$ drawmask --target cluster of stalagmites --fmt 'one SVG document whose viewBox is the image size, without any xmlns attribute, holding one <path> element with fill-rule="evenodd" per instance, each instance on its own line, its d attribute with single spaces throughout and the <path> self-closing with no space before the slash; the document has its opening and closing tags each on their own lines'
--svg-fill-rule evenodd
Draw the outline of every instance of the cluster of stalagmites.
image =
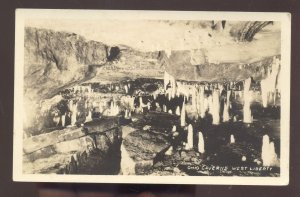
<svg viewBox="0 0 300 197">
<path fill-rule="evenodd" d="M 180 116 L 180 125 L 185 128 L 186 124 L 186 114 L 196 112 L 198 118 L 204 118 L 209 113 L 212 117 L 212 124 L 217 126 L 220 122 L 237 121 L 236 117 L 231 115 L 230 111 L 231 107 L 231 100 L 233 96 L 236 100 L 238 96 L 243 102 L 243 122 L 249 124 L 253 122 L 253 117 L 251 109 L 251 104 L 253 101 L 253 91 L 251 87 L 253 80 L 249 78 L 243 81 L 242 86 L 237 87 L 235 81 L 227 84 L 215 83 L 200 84 L 176 81 L 174 77 L 165 72 L 164 79 L 164 85 L 166 97 L 170 100 L 180 96 L 184 96 L 184 103 L 176 108 L 175 114 Z M 280 62 L 278 58 L 274 57 L 272 65 L 267 70 L 266 78 L 261 81 L 261 99 L 263 108 L 267 107 L 271 104 L 276 105 L 276 99 L 279 95 L 280 91 Z M 261 160 L 262 160 L 264 166 L 273 166 L 278 165 L 278 161 L 274 143 L 269 141 L 269 137 L 265 135 L 262 142 Z M 185 150 L 193 149 L 194 145 L 193 142 L 194 142 L 193 138 L 194 134 L 192 125 L 190 123 L 187 127 L 187 139 L 185 145 Z M 205 143 L 202 132 L 198 131 L 198 150 L 201 154 L 205 152 Z M 230 137 L 230 143 L 235 143 L 236 139 L 232 134 Z M 165 153 L 169 156 L 173 150 L 173 146 Z M 193 106 L 187 109 L 186 104 L 188 101 Z M 173 113 L 169 111 L 164 104 L 164 112 Z M 247 157 L 243 156 L 241 161 L 246 161 Z M 223 107 L 223 112 L 220 111 L 222 105 Z M 208 90 L 212 93 L 207 94 Z"/>
<path fill-rule="evenodd" d="M 204 83 L 188 82 L 176 80 L 173 76 L 166 72 L 164 73 L 164 86 L 162 90 L 152 92 L 149 99 L 143 99 L 143 95 L 130 95 L 131 87 L 130 83 L 120 86 L 110 87 L 117 91 L 121 88 L 126 93 L 118 96 L 104 96 L 96 92 L 90 86 L 74 86 L 72 90 L 75 93 L 81 93 L 82 96 L 68 100 L 68 110 L 62 114 L 57 113 L 53 114 L 53 120 L 57 125 L 66 126 L 74 126 L 82 116 L 84 120 L 82 123 L 91 121 L 95 118 L 101 118 L 101 116 L 121 116 L 126 119 L 131 119 L 132 113 L 144 113 L 148 111 L 154 110 L 180 116 L 180 126 L 187 129 L 187 139 L 185 145 L 186 150 L 194 149 L 193 136 L 194 131 L 192 125 L 187 125 L 186 121 L 188 115 L 192 114 L 196 120 L 203 119 L 210 115 L 212 118 L 212 125 L 219 125 L 221 122 L 238 121 L 231 111 L 232 105 L 231 106 L 232 99 L 240 99 L 243 103 L 243 122 L 249 124 L 253 123 L 253 116 L 251 110 L 251 105 L 253 97 L 253 91 L 251 87 L 253 81 L 251 77 L 241 82 L 217 83 Z M 261 95 L 262 105 L 265 109 L 270 104 L 275 102 L 276 94 L 280 93 L 280 74 L 279 70 L 280 66 L 279 59 L 275 58 L 271 66 L 267 71 L 265 79 L 261 80 Z M 264 136 L 262 154 L 263 165 L 274 165 L 276 156 L 273 142 L 270 143 Z M 202 132 L 198 131 L 198 150 L 201 154 L 205 152 L 205 141 Z M 183 97 L 183 101 L 176 106 L 168 109 L 168 102 Z M 168 100 L 164 103 L 157 100 L 159 96 L 163 96 Z M 42 107 L 44 111 L 50 110 L 46 103 Z M 230 136 L 230 143 L 235 143 L 235 139 L 233 135 Z M 171 154 L 173 150 L 172 146 L 165 154 Z M 176 126 L 171 132 L 176 133 Z"/>
</svg>

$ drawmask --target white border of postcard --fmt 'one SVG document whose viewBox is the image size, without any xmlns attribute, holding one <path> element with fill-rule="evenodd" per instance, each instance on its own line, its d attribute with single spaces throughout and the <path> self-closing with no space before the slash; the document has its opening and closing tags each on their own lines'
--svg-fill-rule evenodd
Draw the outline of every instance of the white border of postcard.
<svg viewBox="0 0 300 197">
<path fill-rule="evenodd" d="M 104 10 L 78 10 L 32 9 L 16 9 L 15 44 L 15 54 L 14 117 L 13 179 L 13 181 L 36 182 L 69 182 L 92 183 L 138 183 L 161 184 L 205 184 L 248 185 L 288 185 L 289 181 L 289 153 L 290 141 L 289 137 L 290 129 L 290 84 L 291 28 L 291 13 L 251 12 L 226 12 L 174 11 L 136 11 Z M 281 56 L 282 70 L 284 78 L 281 84 L 281 132 L 280 137 L 281 142 L 280 153 L 281 157 L 280 159 L 280 177 L 243 177 L 231 176 L 227 177 L 219 176 L 155 176 L 129 175 L 79 175 L 33 174 L 31 175 L 22 173 L 22 134 L 23 130 L 22 126 L 23 114 L 22 107 L 17 107 L 23 105 L 23 91 L 24 41 L 24 24 L 25 20 L 40 18 L 47 19 L 55 19 L 90 20 L 91 16 L 94 19 L 143 20 L 147 19 L 158 20 L 221 20 L 244 21 L 281 21 Z"/>
</svg>

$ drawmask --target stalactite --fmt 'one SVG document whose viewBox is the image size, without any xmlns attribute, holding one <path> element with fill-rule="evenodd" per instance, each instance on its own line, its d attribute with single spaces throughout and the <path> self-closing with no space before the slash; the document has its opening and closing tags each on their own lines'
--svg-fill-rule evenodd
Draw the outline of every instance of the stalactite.
<svg viewBox="0 0 300 197">
<path fill-rule="evenodd" d="M 164 75 L 164 89 L 167 90 L 167 86 L 169 82 L 170 78 L 169 80 L 169 75 L 165 70 Z"/>
<path fill-rule="evenodd" d="M 214 125 L 218 125 L 220 122 L 220 93 L 218 89 L 214 89 L 213 91 L 212 102 L 212 111 L 213 123 Z"/>
<path fill-rule="evenodd" d="M 230 107 L 230 101 L 231 91 L 227 91 L 226 100 L 225 104 L 224 102 L 223 118 L 223 122 L 228 122 L 230 119 L 229 109 Z"/>
<path fill-rule="evenodd" d="M 251 109 L 252 92 L 253 91 L 250 91 L 251 82 L 251 78 L 249 78 L 244 81 L 244 98 L 243 115 L 243 122 L 246 123 L 252 123 L 253 121 L 253 119 Z"/>
<path fill-rule="evenodd" d="M 266 108 L 270 102 L 271 103 L 276 104 L 276 92 L 278 91 L 278 87 L 280 89 L 280 65 L 280 61 L 278 58 L 274 57 L 273 60 L 271 67 L 271 69 L 268 69 L 268 73 L 266 78 L 262 80 L 261 81 L 261 87 L 262 103 L 264 108 Z"/>
<path fill-rule="evenodd" d="M 205 98 L 204 90 L 204 86 L 200 86 L 199 95 L 199 106 L 200 112 L 199 114 L 201 118 L 204 118 L 205 117 L 205 113 L 207 109 L 207 106 L 205 104 L 205 100 L 204 96 Z"/>
<path fill-rule="evenodd" d="M 196 87 L 192 87 L 191 92 L 191 96 L 193 109 L 196 109 L 197 107 L 197 91 Z"/>
<path fill-rule="evenodd" d="M 213 112 L 213 99 L 212 95 L 208 95 L 210 96 L 207 98 L 207 105 L 209 110 L 208 111 L 212 116 Z"/>
</svg>

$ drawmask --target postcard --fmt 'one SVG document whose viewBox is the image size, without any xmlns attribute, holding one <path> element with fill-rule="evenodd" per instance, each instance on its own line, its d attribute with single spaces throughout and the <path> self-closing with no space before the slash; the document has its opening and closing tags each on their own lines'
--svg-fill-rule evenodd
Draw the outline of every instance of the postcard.
<svg viewBox="0 0 300 197">
<path fill-rule="evenodd" d="M 29 9 L 16 9 L 15 41 L 14 142 L 13 181 L 46 182 L 118 183 L 266 185 L 287 185 L 289 181 L 289 147 L 290 95 L 291 15 L 287 13 L 245 12 L 153 11 Z"/>
</svg>

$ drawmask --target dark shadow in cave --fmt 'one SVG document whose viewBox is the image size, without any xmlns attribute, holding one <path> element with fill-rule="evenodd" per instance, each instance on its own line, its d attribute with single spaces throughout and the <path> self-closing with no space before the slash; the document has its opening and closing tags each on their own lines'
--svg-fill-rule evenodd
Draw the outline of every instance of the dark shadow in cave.
<svg viewBox="0 0 300 197">
<path fill-rule="evenodd" d="M 118 59 L 120 54 L 120 50 L 119 47 L 111 47 L 109 55 L 107 59 L 109 60 L 107 61 L 113 61 Z"/>
</svg>

